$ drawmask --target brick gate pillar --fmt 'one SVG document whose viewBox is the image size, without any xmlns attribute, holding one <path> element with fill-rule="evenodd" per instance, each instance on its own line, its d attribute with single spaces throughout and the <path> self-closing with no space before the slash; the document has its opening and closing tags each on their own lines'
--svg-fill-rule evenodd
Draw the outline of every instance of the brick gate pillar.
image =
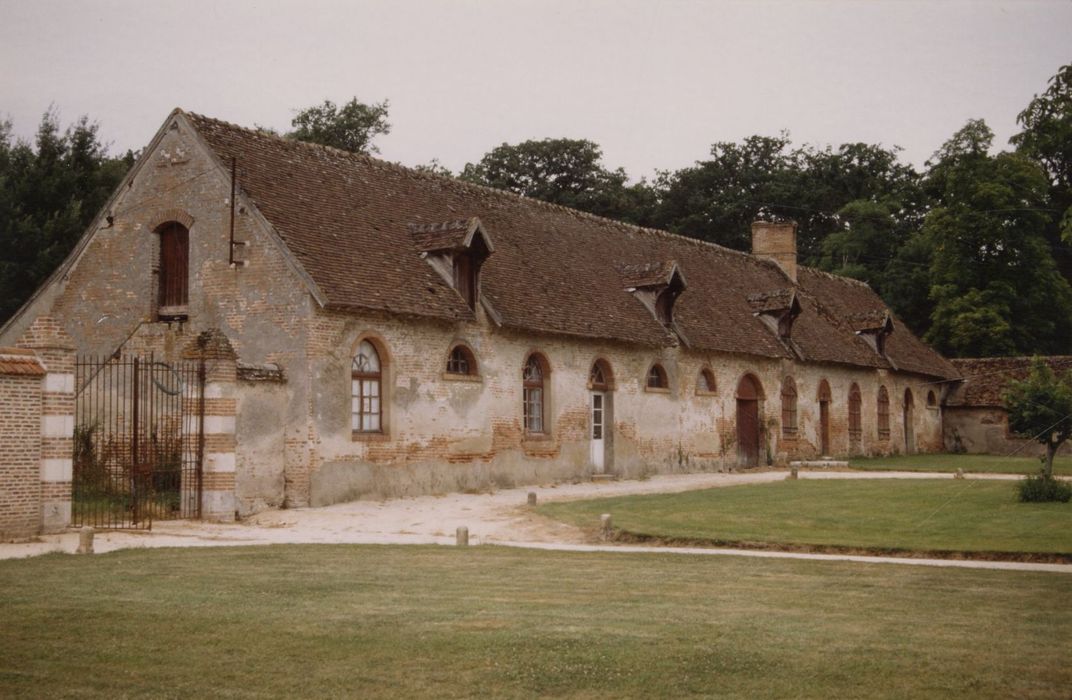
<svg viewBox="0 0 1072 700">
<path fill-rule="evenodd" d="M 43 365 L 46 373 L 42 384 L 41 407 L 40 487 L 41 491 L 41 530 L 46 533 L 63 530 L 70 525 L 73 469 L 75 381 L 75 344 L 56 319 L 46 316 L 38 317 L 17 342 L 19 347 L 32 350 Z"/>
<path fill-rule="evenodd" d="M 202 517 L 209 520 L 230 521 L 235 520 L 236 502 L 235 496 L 236 440 L 235 428 L 237 400 L 236 393 L 237 357 L 226 335 L 215 329 L 200 334 L 184 352 L 184 357 L 205 362 L 204 409 L 204 450 L 202 492 Z"/>
</svg>

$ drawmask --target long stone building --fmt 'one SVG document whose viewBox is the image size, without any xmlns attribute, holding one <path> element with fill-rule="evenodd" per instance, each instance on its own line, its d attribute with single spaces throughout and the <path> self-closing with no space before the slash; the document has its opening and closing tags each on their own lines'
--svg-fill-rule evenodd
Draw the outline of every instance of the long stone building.
<svg viewBox="0 0 1072 700">
<path fill-rule="evenodd" d="M 797 265 L 794 223 L 754 223 L 752 255 L 323 147 L 291 141 L 176 109 L 166 121 L 68 260 L 0 332 L 0 346 L 18 346 L 37 323 L 58 324 L 83 356 L 153 356 L 156 363 L 177 362 L 197 346 L 227 366 L 206 391 L 205 431 L 215 437 L 200 448 L 205 517 L 228 518 L 272 507 L 324 504 L 346 499 L 453 491 L 585 477 L 758 467 L 800 458 L 940 450 L 943 441 L 940 405 L 956 369 L 909 331 L 866 284 Z"/>
</svg>

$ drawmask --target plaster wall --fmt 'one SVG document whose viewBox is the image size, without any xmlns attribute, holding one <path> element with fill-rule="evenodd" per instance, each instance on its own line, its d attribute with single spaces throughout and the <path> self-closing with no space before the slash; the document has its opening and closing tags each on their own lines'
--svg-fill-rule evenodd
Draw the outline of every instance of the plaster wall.
<svg viewBox="0 0 1072 700">
<path fill-rule="evenodd" d="M 948 407 L 944 409 L 944 430 L 945 448 L 950 451 L 961 450 L 973 454 L 983 454 L 1033 456 L 1043 457 L 1046 448 L 1040 443 L 1013 435 L 1009 432 L 1007 411 L 997 407 Z M 1057 453 L 1063 455 L 1072 454 L 1072 443 L 1066 443 Z"/>
<path fill-rule="evenodd" d="M 413 319 L 362 317 L 317 311 L 310 336 L 311 444 L 309 500 L 314 505 L 361 498 L 472 490 L 584 477 L 594 471 L 590 459 L 590 369 L 597 358 L 607 361 L 613 373 L 612 419 L 605 471 L 629 478 L 650 474 L 733 469 L 737 466 L 736 388 L 743 375 L 751 372 L 761 383 L 761 464 L 783 464 L 791 459 L 819 457 L 818 383 L 825 378 L 831 386 L 831 450 L 835 456 L 905 452 L 902 398 L 907 388 L 913 391 L 914 450 L 940 450 L 942 443 L 939 411 L 925 407 L 926 386 L 919 376 L 835 366 L 807 365 L 756 357 L 699 353 L 681 348 L 644 348 L 553 336 L 537 336 L 495 327 L 478 309 L 478 322 L 453 325 Z M 382 350 L 384 397 L 384 433 L 355 435 L 351 430 L 350 366 L 355 348 L 367 337 Z M 522 426 L 522 368 L 530 352 L 542 352 L 550 366 L 545 403 L 547 434 L 527 435 Z M 781 428 L 781 383 L 786 374 L 794 377 L 798 393 L 798 432 L 784 439 Z M 444 372 L 451 346 L 465 342 L 477 357 L 479 377 L 456 378 Z M 859 445 L 849 445 L 847 395 L 855 381 L 862 394 L 862 437 Z M 890 438 L 878 438 L 877 391 L 884 384 L 891 398 Z M 659 360 L 669 375 L 669 389 L 653 391 L 645 386 L 648 368 Z M 697 393 L 697 379 L 704 366 L 712 370 L 718 386 L 713 394 Z"/>
</svg>

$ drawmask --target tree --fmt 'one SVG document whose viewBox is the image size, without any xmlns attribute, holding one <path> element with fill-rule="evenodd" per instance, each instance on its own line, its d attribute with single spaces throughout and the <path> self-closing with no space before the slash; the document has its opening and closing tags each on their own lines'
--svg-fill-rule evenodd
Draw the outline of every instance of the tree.
<svg viewBox="0 0 1072 700">
<path fill-rule="evenodd" d="M 530 140 L 515 144 L 504 143 L 485 154 L 479 162 L 467 164 L 460 175 L 460 179 L 607 217 L 644 225 L 650 222 L 650 212 L 655 200 L 654 191 L 643 181 L 635 185 L 628 185 L 628 176 L 622 168 L 611 170 L 602 165 L 602 150 L 595 142 L 581 139 L 547 138 L 540 140 Z"/>
<path fill-rule="evenodd" d="M 1061 353 L 1072 345 L 1072 289 L 1057 269 L 1044 235 L 1046 178 L 1039 166 L 1017 153 L 988 154 L 994 136 L 983 120 L 971 120 L 939 149 L 931 161 L 925 184 L 936 205 L 926 216 L 922 233 L 932 250 L 929 272 L 930 299 L 934 306 L 926 339 L 944 352 L 954 355 Z"/>
<path fill-rule="evenodd" d="M 1068 280 L 1072 281 L 1072 63 L 1061 67 L 1050 80 L 1048 89 L 1041 95 L 1037 95 L 1016 118 L 1023 130 L 1010 139 L 1020 153 L 1040 164 L 1048 176 L 1050 185 L 1048 206 L 1051 211 L 1047 234 L 1060 268 Z"/>
<path fill-rule="evenodd" d="M 98 126 L 83 116 L 61 134 L 57 112 L 51 108 L 43 116 L 37 132 L 34 146 L 11 139 L 10 124 L 0 124 L 0 323 L 10 317 L 67 256 L 134 161 L 135 155 L 129 151 L 121 158 L 110 158 L 98 136 Z"/>
<path fill-rule="evenodd" d="M 376 136 L 389 134 L 391 126 L 387 121 L 389 104 L 387 100 L 377 104 L 367 105 L 354 98 L 340 108 L 329 100 L 298 112 L 292 121 L 293 130 L 287 134 L 288 138 L 329 146 L 356 153 L 379 153 L 379 149 L 371 143 Z"/>
<path fill-rule="evenodd" d="M 1026 380 L 1010 382 L 1004 396 L 1004 401 L 1009 417 L 1009 427 L 1014 432 L 1042 443 L 1046 449 L 1043 472 L 1048 479 L 1053 477 L 1053 459 L 1062 444 L 1072 437 L 1072 372 L 1067 372 L 1058 377 L 1042 359 L 1035 357 Z"/>
</svg>

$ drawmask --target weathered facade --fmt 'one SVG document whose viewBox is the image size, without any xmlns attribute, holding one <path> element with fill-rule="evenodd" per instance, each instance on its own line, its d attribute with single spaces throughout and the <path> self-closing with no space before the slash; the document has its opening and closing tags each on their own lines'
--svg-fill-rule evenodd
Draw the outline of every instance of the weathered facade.
<svg viewBox="0 0 1072 700">
<path fill-rule="evenodd" d="M 1004 406 L 1003 395 L 1010 380 L 1022 381 L 1028 377 L 1033 357 L 1002 357 L 998 358 L 967 358 L 950 360 L 963 380 L 956 385 L 947 398 L 943 408 L 944 418 L 943 426 L 946 449 L 959 452 L 1007 455 L 1042 455 L 1046 451 L 1042 444 L 1015 434 L 1010 431 L 1007 411 Z M 1057 375 L 1072 371 L 1072 356 L 1050 356 L 1043 359 Z M 1072 445 L 1065 444 L 1058 454 L 1072 454 Z"/>
<path fill-rule="evenodd" d="M 205 331 L 226 340 L 230 374 L 205 393 L 217 414 L 209 427 L 226 436 L 214 465 L 216 491 L 234 490 L 206 512 L 215 517 L 355 498 L 452 491 L 581 477 L 600 472 L 624 476 L 782 464 L 790 459 L 942 449 L 941 393 L 957 370 L 908 331 L 865 284 L 796 265 L 794 224 L 755 224 L 754 256 L 407 169 L 374 159 L 278 138 L 175 110 L 64 266 L 0 332 L 0 344 L 14 344 L 38 317 L 54 318 L 76 342 L 79 354 L 145 354 L 178 360 Z"/>
</svg>

